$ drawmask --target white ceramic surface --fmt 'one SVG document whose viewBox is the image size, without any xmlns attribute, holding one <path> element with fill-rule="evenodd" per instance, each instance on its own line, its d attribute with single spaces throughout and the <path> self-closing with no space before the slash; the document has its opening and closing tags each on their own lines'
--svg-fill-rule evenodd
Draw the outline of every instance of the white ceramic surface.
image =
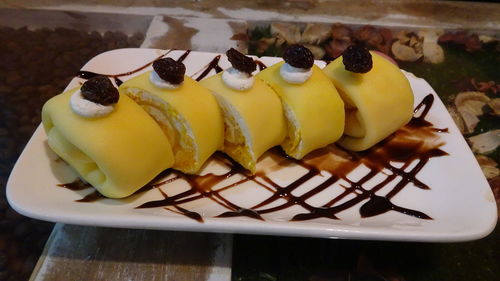
<svg viewBox="0 0 500 281">
<path fill-rule="evenodd" d="M 136 228 L 277 235 L 292 236 L 384 240 L 425 241 L 465 241 L 484 237 L 492 231 L 497 221 L 497 210 L 493 194 L 472 153 L 440 100 L 426 81 L 406 73 L 415 94 L 415 104 L 419 103 L 430 92 L 437 97 L 427 117 L 437 128 L 449 128 L 449 133 L 441 135 L 445 145 L 441 147 L 449 156 L 433 158 L 418 175 L 418 179 L 430 186 L 431 190 L 422 190 L 415 187 L 406 188 L 392 199 L 400 205 L 422 211 L 431 216 L 434 220 L 423 220 L 392 211 L 371 218 L 361 218 L 358 211 L 360 205 L 338 214 L 339 220 L 324 218 L 298 222 L 289 220 L 297 211 L 297 206 L 280 212 L 263 215 L 265 222 L 247 217 L 215 218 L 223 210 L 210 200 L 202 200 L 187 204 L 188 208 L 203 214 L 203 224 L 162 208 L 144 209 L 134 209 L 144 202 L 163 198 L 157 189 L 122 200 L 105 199 L 89 203 L 74 202 L 92 191 L 74 191 L 58 187 L 57 184 L 70 182 L 76 178 L 71 169 L 51 152 L 46 143 L 46 136 L 41 125 L 37 129 L 18 160 L 8 180 L 7 189 L 8 200 L 14 209 L 24 215 L 43 220 L 74 224 L 129 228 Z M 133 70 L 153 60 L 166 51 L 150 49 L 120 49 L 101 54 L 91 60 L 82 69 L 108 74 L 117 74 Z M 247 207 L 266 194 L 263 189 L 250 182 L 225 194 L 240 205 Z M 193 52 L 186 59 L 187 75 L 193 75 L 209 63 L 217 54 Z M 160 187 L 170 196 L 186 189 L 186 184 L 180 180 Z M 264 64 L 270 65 L 280 60 L 276 58 L 259 58 Z M 293 177 L 296 172 L 293 168 L 286 168 L 283 175 Z M 71 88 L 84 81 L 75 77 L 67 88 Z M 167 55 L 176 59 L 184 51 L 173 51 Z M 221 66 L 226 69 L 230 65 L 222 55 Z M 328 192 L 336 192 L 336 183 Z M 132 76 L 119 77 L 124 81 Z M 133 75 L 147 71 L 149 67 Z M 317 64 L 324 67 L 322 62 Z"/>
</svg>

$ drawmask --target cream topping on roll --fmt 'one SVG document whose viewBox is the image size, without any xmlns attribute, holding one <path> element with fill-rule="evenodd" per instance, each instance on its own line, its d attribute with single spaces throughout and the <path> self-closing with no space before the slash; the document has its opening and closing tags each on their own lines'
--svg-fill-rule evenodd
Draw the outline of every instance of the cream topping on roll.
<svg viewBox="0 0 500 281">
<path fill-rule="evenodd" d="M 223 82 L 229 87 L 236 90 L 241 91 L 247 90 L 251 88 L 253 86 L 255 79 L 251 74 L 244 72 L 240 71 L 237 69 L 233 67 L 231 67 L 223 72 L 222 77 Z"/>
<path fill-rule="evenodd" d="M 175 89 L 181 86 L 182 84 L 183 83 L 178 84 L 174 84 L 162 79 L 158 74 L 157 72 L 153 70 L 150 75 L 149 78 L 151 83 L 155 85 L 157 87 L 164 89 Z"/>
<path fill-rule="evenodd" d="M 89 118 L 93 118 L 100 117 L 110 114 L 114 109 L 114 104 L 110 105 L 104 105 L 97 103 L 91 101 L 84 98 L 80 90 L 76 90 L 72 95 L 70 99 L 70 105 L 72 110 L 77 114 L 83 117 Z"/>
<path fill-rule="evenodd" d="M 301 68 L 295 67 L 287 63 L 284 63 L 280 69 L 280 73 L 283 79 L 287 82 L 293 84 L 301 84 L 305 82 L 311 77 L 312 73 L 312 69 L 310 68 Z"/>
</svg>

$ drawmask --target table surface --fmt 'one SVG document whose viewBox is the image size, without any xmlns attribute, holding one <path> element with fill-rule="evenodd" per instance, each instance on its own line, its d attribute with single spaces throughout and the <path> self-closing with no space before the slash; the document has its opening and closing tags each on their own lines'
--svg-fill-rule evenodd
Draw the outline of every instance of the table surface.
<svg viewBox="0 0 500 281">
<path fill-rule="evenodd" d="M 143 230 L 116 229 L 57 224 L 50 238 L 42 259 L 36 267 L 31 280 L 114 280 L 118 281 L 126 280 L 230 280 L 232 247 L 232 236 L 228 234 L 214 234 L 175 232 Z"/>
<path fill-rule="evenodd" d="M 382 38 L 375 48 L 391 48 L 401 30 L 416 33 L 424 29 L 454 28 L 450 41 L 438 43 L 445 55 L 442 63 L 427 62 L 437 57 L 420 58 L 416 63 L 397 59 L 402 68 L 428 80 L 462 124 L 466 139 L 490 132 L 498 132 L 500 122 L 492 107 L 476 116 L 479 120 L 473 128 L 460 116 L 462 108 L 458 106 L 457 98 L 461 92 L 483 92 L 491 101 L 499 97 L 500 75 L 497 70 L 500 54 L 497 43 L 477 43 L 471 34 L 487 35 L 498 41 L 500 26 L 500 4 L 479 4 L 445 1 L 412 1 L 370 3 L 375 8 L 368 15 L 365 8 L 352 8 L 364 1 L 351 1 L 350 5 L 339 1 L 285 1 L 290 9 L 289 15 L 275 13 L 284 7 L 280 1 L 271 1 L 269 5 L 245 4 L 239 1 L 221 7 L 221 1 L 210 0 L 194 4 L 190 1 L 174 1 L 170 4 L 159 4 L 154 1 L 118 1 L 111 5 L 108 1 L 97 1 L 98 5 L 87 5 L 79 0 L 63 6 L 59 1 L 0 1 L 0 7 L 35 8 L 44 11 L 0 10 L 1 21 L 23 36 L 39 36 L 19 29 L 23 24 L 33 29 L 48 27 L 44 35 L 57 37 L 49 32 L 60 25 L 83 31 L 79 35 L 59 30 L 75 40 L 81 60 L 73 66 L 41 81 L 28 90 L 17 84 L 10 69 L 0 68 L 0 99 L 9 102 L 23 102 L 22 96 L 6 98 L 10 92 L 41 95 L 34 105 L 33 117 L 15 121 L 16 126 L 9 126 L 6 122 L 21 114 L 28 114 L 20 107 L 1 107 L 0 140 L 5 147 L 1 152 L 2 189 L 14 161 L 39 119 L 36 115 L 44 101 L 62 89 L 78 67 L 96 52 L 127 46 L 170 48 L 174 47 L 194 50 L 222 52 L 233 46 L 254 54 L 280 54 L 280 46 L 262 42 L 276 36 L 271 32 L 271 24 L 284 21 L 300 30 L 313 18 L 330 28 L 332 22 L 343 22 L 351 29 L 353 40 L 360 40 L 357 32 L 363 27 L 351 23 L 374 23 L 391 30 L 393 39 L 389 40 L 381 36 L 380 26 L 365 39 Z M 32 280 L 316 280 L 494 280 L 500 272 L 499 226 L 488 238 L 473 242 L 448 244 L 354 241 L 256 236 L 99 228 L 56 224 L 31 275 Z M 40 254 L 41 246 L 36 247 L 26 242 L 36 236 L 44 242 L 51 225 L 30 221 L 17 215 L 3 203 L 0 225 L 0 276 L 13 276 L 21 280 L 28 275 L 20 273 L 33 270 L 35 253 Z M 498 147 L 491 152 L 477 154 L 493 188 L 498 188 Z M 334 36 L 317 44 L 327 56 L 335 53 Z M 0 36 L 0 41 L 8 53 L 10 45 L 22 43 Z M 95 12 L 116 12 L 116 6 L 124 8 L 116 18 Z M 455 17 L 450 13 L 467 15 L 475 8 L 477 17 Z M 29 125 L 21 132 L 14 131 L 21 121 Z M 455 34 L 459 30 L 474 30 L 461 38 Z M 342 13 L 335 13 L 332 7 L 341 3 Z M 381 8 L 389 3 L 393 4 L 389 14 Z M 90 47 L 79 45 L 77 38 L 88 38 L 84 40 Z M 15 257 L 7 261 L 2 264 L 1 256 Z M 14 134 L 18 143 L 6 142 Z M 40 48 L 56 48 L 41 42 Z M 102 36 L 91 35 L 93 30 L 101 32 Z M 31 64 L 24 61 L 20 68 Z M 73 10 L 67 13 L 54 10 Z M 143 8 L 156 5 L 156 9 Z M 433 13 L 439 10 L 447 13 Z M 7 243 L 15 246 L 1 246 Z"/>
</svg>

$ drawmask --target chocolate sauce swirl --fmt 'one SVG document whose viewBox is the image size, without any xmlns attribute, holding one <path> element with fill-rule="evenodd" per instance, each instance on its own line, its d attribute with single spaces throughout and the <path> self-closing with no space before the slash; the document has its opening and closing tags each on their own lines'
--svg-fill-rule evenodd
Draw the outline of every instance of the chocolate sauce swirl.
<svg viewBox="0 0 500 281">
<path fill-rule="evenodd" d="M 113 79 L 118 87 L 124 82 L 118 77 L 128 76 L 136 73 L 152 65 L 155 61 L 165 57 L 173 50 L 168 50 L 168 51 L 154 59 L 153 61 L 149 62 L 138 68 L 131 71 L 126 72 L 117 74 L 105 74 L 88 71 L 79 71 L 75 76 L 79 78 L 86 79 L 90 79 L 99 76 L 106 76 Z M 197 73 L 192 76 L 198 76 L 194 79 L 197 81 L 201 81 L 204 78 L 214 69 L 217 74 L 223 71 L 219 64 L 221 56 L 219 54 L 200 71 L 202 73 Z M 187 50 L 175 61 L 182 62 L 188 57 L 192 50 Z M 267 68 L 263 63 L 258 64 L 260 70 Z"/>
<path fill-rule="evenodd" d="M 258 60 L 254 60 L 257 65 L 258 70 L 261 71 L 267 68 L 267 67 L 262 61 Z"/>
<path fill-rule="evenodd" d="M 200 81 L 204 78 L 213 70 L 215 70 L 217 74 L 218 73 L 222 72 L 224 70 L 219 66 L 219 62 L 221 57 L 222 56 L 218 55 L 206 66 L 204 67 L 202 72 L 201 73 L 201 74 L 196 73 L 192 76 L 194 76 L 198 75 L 195 79 L 196 81 Z"/>
<path fill-rule="evenodd" d="M 191 50 L 186 50 L 177 60 L 177 62 L 183 62 L 188 56 L 191 52 Z"/>
<path fill-rule="evenodd" d="M 90 189 L 93 189 L 92 185 L 83 181 L 79 179 L 77 179 L 72 182 L 63 184 L 58 184 L 57 186 L 66 188 L 74 191 L 78 191 Z M 82 198 L 77 200 L 74 201 L 76 202 L 93 202 L 105 197 L 95 190 L 94 191 L 86 195 Z"/>
<path fill-rule="evenodd" d="M 337 214 L 362 203 L 359 212 L 361 217 L 370 217 L 393 211 L 423 219 L 432 219 L 429 215 L 419 211 L 399 206 L 391 202 L 391 198 L 411 184 L 417 188 L 424 189 L 431 188 L 419 180 L 416 176 L 431 158 L 448 155 L 438 147 L 443 145 L 436 134 L 437 132 L 425 118 L 433 102 L 433 96 L 428 94 L 415 110 L 420 116 L 414 117 L 409 124 L 376 146 L 364 152 L 355 153 L 349 152 L 332 145 L 314 152 L 301 161 L 287 158 L 277 149 L 271 152 L 285 160 L 279 165 L 286 168 L 292 164 L 297 164 L 307 169 L 307 173 L 285 186 L 281 186 L 265 174 L 246 175 L 236 163 L 226 160 L 230 169 L 227 173 L 220 175 L 208 174 L 201 176 L 191 176 L 181 175 L 189 184 L 191 188 L 187 191 L 159 200 L 145 203 L 137 208 L 149 208 L 175 206 L 205 198 L 209 199 L 229 210 L 216 217 L 226 217 L 245 216 L 262 220 L 262 215 L 278 211 L 298 205 L 307 211 L 294 215 L 290 220 L 295 221 L 323 218 L 338 219 Z M 220 192 L 234 187 L 246 181 L 252 181 L 260 186 L 272 191 L 271 195 L 260 203 L 248 208 L 238 206 L 222 196 Z M 340 180 L 346 181 L 349 185 L 340 187 L 344 190 L 322 206 L 314 206 L 307 202 L 311 198 L 332 186 Z M 325 172 L 331 174 L 326 180 L 299 196 L 293 195 L 294 191 L 306 184 L 314 177 L 320 175 L 324 176 Z M 371 170 L 360 179 L 356 181 L 350 180 L 347 175 L 363 164 Z M 234 184 L 215 189 L 215 185 L 235 174 L 244 175 L 243 179 Z M 366 183 L 382 172 L 388 176 L 370 189 L 365 188 Z M 394 186 L 384 197 L 376 193 L 392 182 L 396 182 Z M 271 207 L 266 207 L 280 199 L 285 199 L 287 202 Z M 390 163 L 396 162 L 404 164 L 399 169 Z M 416 160 L 416 165 L 408 171 L 405 170 Z M 341 201 L 350 195 L 355 197 L 348 200 Z"/>
<path fill-rule="evenodd" d="M 287 157 L 278 147 L 267 153 L 273 159 L 274 165 L 270 170 L 278 170 L 299 165 L 307 172 L 286 185 L 280 185 L 265 172 L 260 171 L 251 176 L 238 164 L 222 153 L 217 153 L 211 158 L 227 167 L 227 172 L 221 174 L 189 175 L 170 169 L 161 174 L 154 180 L 139 190 L 135 194 L 157 189 L 163 195 L 162 199 L 147 202 L 135 208 L 160 208 L 186 216 L 199 222 L 203 222 L 203 215 L 180 205 L 206 198 L 227 210 L 215 217 L 247 217 L 259 220 L 265 220 L 264 215 L 283 210 L 298 205 L 305 211 L 292 215 L 290 221 L 301 221 L 322 218 L 339 219 L 338 214 L 361 204 L 358 210 L 362 218 L 372 217 L 392 211 L 422 219 L 433 219 L 429 215 L 420 211 L 400 206 L 391 201 L 393 197 L 407 188 L 417 188 L 429 191 L 429 186 L 417 178 L 419 173 L 431 159 L 449 155 L 440 148 L 444 144 L 438 134 L 449 132 L 447 128 L 436 128 L 426 118 L 434 102 L 434 95 L 428 94 L 415 109 L 415 115 L 408 124 L 375 146 L 363 152 L 351 152 L 332 145 L 314 151 L 301 160 L 297 160 Z M 240 206 L 225 197 L 222 192 L 236 187 L 251 180 L 257 188 L 263 188 L 270 192 L 269 196 L 258 203 L 248 207 Z M 199 82 L 212 71 L 221 72 L 223 68 L 219 67 L 220 55 L 216 57 L 192 77 Z M 318 206 L 310 203 L 310 199 L 331 188 L 340 188 L 341 192 L 332 197 L 325 203 Z M 188 190 L 172 195 L 167 195 L 168 184 L 181 178 L 190 185 Z M 369 169 L 359 180 L 351 180 L 347 175 L 362 166 Z M 92 186 L 79 182 L 58 185 L 73 190 L 83 190 Z M 88 202 L 101 199 L 103 196 L 94 191 L 77 202 Z M 234 175 L 242 178 L 234 183 L 215 188 Z M 368 188 L 368 183 L 381 175 L 385 176 L 375 186 Z M 136 70 L 108 77 L 119 77 L 139 71 L 150 65 L 152 62 Z M 311 186 L 312 179 L 319 176 L 326 179 L 320 183 Z M 296 196 L 294 191 L 305 186 L 309 186 L 306 192 Z M 187 50 L 177 61 L 182 61 L 190 54 Z M 87 72 L 80 72 L 85 79 L 94 74 Z M 381 191 L 390 185 L 391 187 L 381 195 Z"/>
<path fill-rule="evenodd" d="M 229 170 L 223 174 L 187 175 L 170 169 L 158 176 L 156 180 L 140 189 L 135 193 L 142 193 L 155 188 L 159 189 L 163 199 L 146 202 L 136 208 L 161 208 L 183 215 L 203 223 L 203 215 L 180 206 L 180 205 L 206 198 L 228 210 L 215 217 L 238 217 L 243 216 L 264 221 L 263 215 L 283 210 L 297 205 L 306 210 L 291 217 L 290 221 L 302 221 L 320 218 L 339 219 L 338 214 L 360 204 L 359 213 L 362 218 L 371 217 L 393 211 L 422 219 L 433 219 L 428 215 L 420 211 L 393 204 L 391 200 L 394 196 L 410 186 L 426 190 L 431 188 L 416 177 L 430 159 L 447 155 L 440 147 L 444 144 L 440 139 L 438 134 L 448 131 L 444 129 L 437 129 L 425 119 L 435 98 L 429 93 L 415 109 L 416 116 L 404 127 L 377 145 L 364 152 L 350 152 L 333 145 L 314 151 L 301 160 L 289 158 L 280 149 L 276 148 L 269 152 L 276 164 L 274 169 L 281 169 L 296 165 L 303 167 L 308 172 L 286 185 L 280 185 L 263 172 L 258 172 L 254 175 L 250 175 L 238 164 L 222 153 L 217 153 L 213 156 L 214 160 L 226 166 Z M 236 187 L 251 180 L 255 185 L 270 191 L 271 195 L 251 207 L 242 207 L 224 197 L 222 192 Z M 342 188 L 342 192 L 319 207 L 307 202 L 312 198 L 331 187 Z M 162 189 L 170 183 L 182 178 L 188 183 L 190 188 L 183 192 L 170 196 Z M 298 196 L 293 192 L 309 183 L 315 176 L 321 176 L 326 178 L 323 182 L 311 187 L 304 193 Z M 362 165 L 368 168 L 369 172 L 355 182 L 346 176 Z M 61 185 L 72 190 L 82 190 L 91 186 L 76 182 Z M 222 187 L 213 188 L 236 174 L 243 178 L 238 181 Z M 367 183 L 381 173 L 387 176 L 372 188 L 366 188 Z M 88 202 L 102 198 L 92 193 L 77 201 Z M 390 183 L 394 186 L 383 196 L 378 193 Z M 337 186 L 333 186 L 341 180 L 349 184 Z M 403 165 L 399 168 L 393 165 L 394 161 Z M 275 204 L 280 199 L 285 199 L 285 203 Z M 417 162 L 412 168 L 408 169 L 413 162 Z M 169 178 L 159 182 L 159 178 Z"/>
<path fill-rule="evenodd" d="M 79 78 L 86 79 L 90 79 L 99 76 L 106 76 L 110 78 L 114 79 L 116 85 L 119 86 L 124 82 L 118 77 L 128 76 L 136 73 L 148 67 L 154 63 L 154 61 L 158 60 L 168 55 L 172 50 L 168 50 L 168 51 L 154 59 L 154 60 L 133 70 L 127 72 L 116 74 L 107 74 L 97 73 L 89 71 L 79 71 L 75 76 Z M 180 61 L 181 62 L 183 61 L 185 57 Z"/>
</svg>

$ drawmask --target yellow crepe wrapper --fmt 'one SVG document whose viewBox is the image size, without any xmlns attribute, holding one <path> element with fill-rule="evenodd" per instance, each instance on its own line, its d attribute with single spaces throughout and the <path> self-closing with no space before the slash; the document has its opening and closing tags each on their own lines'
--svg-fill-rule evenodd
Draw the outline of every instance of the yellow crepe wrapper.
<svg viewBox="0 0 500 281">
<path fill-rule="evenodd" d="M 112 113 L 105 116 L 96 118 L 88 118 L 78 115 L 72 111 L 70 104 L 70 96 L 80 88 L 75 88 L 54 97 L 45 103 L 42 110 L 42 122 L 48 138 L 48 144 L 51 149 L 77 171 L 81 178 L 96 188 L 102 195 L 112 198 L 122 198 L 130 195 L 145 185 L 161 172 L 166 169 L 171 167 L 173 163 L 173 156 L 170 144 L 158 125 L 144 110 L 128 97 L 122 94 Z"/>
<path fill-rule="evenodd" d="M 343 135 L 345 119 L 344 104 L 336 89 L 330 80 L 317 66 L 313 65 L 311 78 L 301 84 L 293 84 L 288 82 L 283 79 L 280 73 L 280 69 L 285 62 L 281 62 L 269 67 L 258 73 L 256 77 L 262 79 L 274 89 L 281 99 L 287 119 L 288 127 L 287 136 L 285 140 L 281 145 L 286 153 L 293 158 L 300 159 L 313 150 L 323 147 L 338 140 Z"/>
<path fill-rule="evenodd" d="M 323 69 L 324 73 L 330 78 L 344 100 L 346 112 L 346 121 L 344 135 L 338 142 L 344 148 L 354 151 L 360 151 L 368 149 L 390 135 L 409 122 L 412 117 L 414 98 L 409 82 L 405 76 L 397 66 L 376 53 L 370 52 L 372 56 L 373 66 L 371 70 L 366 73 L 354 73 L 346 70 L 342 61 L 342 57 L 337 58 Z"/>
<path fill-rule="evenodd" d="M 146 110 L 160 125 L 171 143 L 175 158 L 174 168 L 189 174 L 196 174 L 205 162 L 216 151 L 223 148 L 223 124 L 222 113 L 215 99 L 208 90 L 192 79 L 186 76 L 180 86 L 175 89 L 162 89 L 151 83 L 149 79 L 151 72 L 146 72 L 127 81 L 118 88 L 120 92 L 129 96 Z"/>
<path fill-rule="evenodd" d="M 253 173 L 256 171 L 256 163 L 259 157 L 267 150 L 282 143 L 286 135 L 286 122 L 283 112 L 283 108 L 279 98 L 273 90 L 266 83 L 259 79 L 255 79 L 253 86 L 249 89 L 244 91 L 235 90 L 225 85 L 222 79 L 222 72 L 201 81 L 201 85 L 211 90 L 223 112 L 224 118 L 225 132 L 224 147 L 223 151 L 245 168 L 249 170 Z"/>
</svg>

